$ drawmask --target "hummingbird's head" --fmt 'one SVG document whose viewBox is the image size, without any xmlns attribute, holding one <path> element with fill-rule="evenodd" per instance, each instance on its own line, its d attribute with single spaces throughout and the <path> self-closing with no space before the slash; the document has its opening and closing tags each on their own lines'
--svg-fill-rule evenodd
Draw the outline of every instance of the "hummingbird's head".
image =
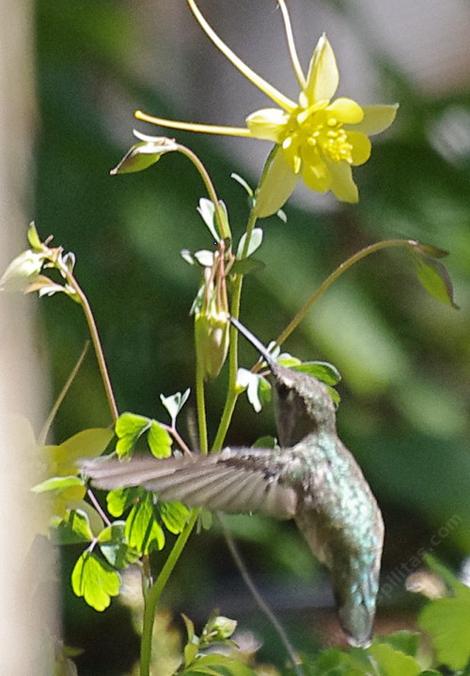
<svg viewBox="0 0 470 676">
<path fill-rule="evenodd" d="M 244 337 L 255 347 L 262 357 L 270 370 L 276 396 L 276 415 L 279 440 L 282 446 L 291 446 L 297 443 L 309 434 L 316 432 L 336 433 L 335 416 L 335 411 L 333 403 L 326 387 L 314 377 L 279 365 L 261 342 L 242 324 L 236 318 L 231 318 L 231 322 Z"/>
<path fill-rule="evenodd" d="M 326 387 L 319 381 L 310 375 L 271 363 L 269 365 L 276 398 L 276 413 L 278 434 L 281 446 L 293 446 L 308 435 L 317 432 L 336 434 L 335 411 L 333 403 Z"/>
</svg>

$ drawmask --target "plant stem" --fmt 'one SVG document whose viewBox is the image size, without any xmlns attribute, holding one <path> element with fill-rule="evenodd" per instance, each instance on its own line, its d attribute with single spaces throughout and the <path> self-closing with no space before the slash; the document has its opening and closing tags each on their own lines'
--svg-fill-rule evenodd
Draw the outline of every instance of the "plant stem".
<svg viewBox="0 0 470 676">
<path fill-rule="evenodd" d="M 212 452 L 217 452 L 221 450 L 233 415 L 234 410 L 239 394 L 237 391 L 236 386 L 238 367 L 238 331 L 231 325 L 230 330 L 229 369 L 228 387 L 226 400 L 220 422 L 212 448 Z M 241 297 L 243 282 L 243 275 L 237 275 L 233 284 L 232 296 L 230 309 L 232 317 L 239 318 L 241 301 Z M 257 217 L 254 209 L 251 209 L 246 228 L 246 236 L 242 253 L 240 258 L 245 258 L 248 252 L 251 238 L 256 223 Z"/>
<path fill-rule="evenodd" d="M 103 350 L 100 339 L 96 323 L 88 299 L 75 278 L 72 273 L 68 272 L 66 278 L 67 283 L 71 286 L 77 295 L 85 316 L 96 356 L 110 412 L 113 422 L 117 420 L 119 414 L 110 379 Z"/>
<path fill-rule="evenodd" d="M 153 628 L 157 605 L 170 576 L 184 548 L 197 520 L 199 510 L 195 510 L 189 520 L 184 529 L 178 537 L 162 569 L 155 582 L 144 595 L 144 610 L 143 625 L 141 643 L 140 666 L 140 676 L 150 676 L 150 668 Z"/>
<path fill-rule="evenodd" d="M 41 446 L 45 444 L 50 428 L 60 407 L 68 392 L 84 360 L 90 345 L 89 341 L 87 340 L 77 361 L 66 381 L 53 405 L 49 414 L 38 436 L 38 445 Z"/>
<path fill-rule="evenodd" d="M 217 514 L 226 541 L 230 552 L 245 583 L 255 600 L 257 604 L 273 626 L 285 648 L 292 662 L 294 672 L 298 676 L 305 676 L 301 666 L 301 662 L 284 629 L 275 614 L 264 599 L 258 590 L 242 558 L 235 542 L 220 513 Z"/>
<path fill-rule="evenodd" d="M 205 402 L 204 379 L 204 375 L 201 360 L 196 356 L 196 398 L 197 414 L 199 438 L 199 450 L 202 455 L 207 455 L 208 451 L 208 442 L 207 427 Z"/>
<path fill-rule="evenodd" d="M 381 241 L 368 246 L 360 250 L 338 266 L 321 284 L 308 298 L 302 307 L 297 312 L 275 341 L 278 346 L 281 346 L 285 341 L 301 323 L 314 303 L 316 303 L 331 286 L 334 282 L 355 264 L 366 257 L 383 249 L 400 247 L 405 248 L 411 247 L 415 244 L 414 240 L 397 239 Z"/>
</svg>

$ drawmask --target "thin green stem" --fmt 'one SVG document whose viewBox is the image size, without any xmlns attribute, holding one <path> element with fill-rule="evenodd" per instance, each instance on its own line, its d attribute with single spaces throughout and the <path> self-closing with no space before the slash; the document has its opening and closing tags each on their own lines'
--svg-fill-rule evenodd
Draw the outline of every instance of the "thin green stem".
<svg viewBox="0 0 470 676">
<path fill-rule="evenodd" d="M 231 325 L 230 330 L 229 373 L 227 395 L 222 415 L 212 448 L 212 452 L 217 452 L 221 450 L 228 430 L 230 425 L 235 407 L 239 394 L 236 387 L 238 367 L 238 331 Z M 243 282 L 243 275 L 237 275 L 233 284 L 230 313 L 232 317 L 238 318 L 240 313 L 241 297 Z M 249 216 L 246 229 L 246 236 L 242 253 L 240 258 L 245 258 L 248 252 L 253 230 L 256 224 L 257 216 L 254 209 L 252 209 Z"/>
<path fill-rule="evenodd" d="M 417 243 L 413 240 L 395 239 L 381 241 L 368 246 L 356 253 L 338 266 L 321 284 L 308 298 L 302 307 L 297 312 L 275 341 L 280 347 L 299 325 L 303 320 L 311 308 L 324 294 L 332 285 L 332 284 L 356 263 L 370 255 L 384 249 L 401 247 L 406 248 L 414 246 Z"/>
<path fill-rule="evenodd" d="M 90 342 L 87 340 L 77 361 L 66 381 L 53 405 L 49 414 L 38 436 L 38 445 L 41 446 L 45 444 L 49 431 L 57 413 L 69 390 L 75 379 L 89 349 Z"/>
<path fill-rule="evenodd" d="M 178 561 L 197 520 L 199 510 L 195 510 L 189 520 L 184 529 L 178 537 L 162 569 L 155 582 L 144 594 L 144 609 L 143 626 L 141 642 L 140 667 L 140 676 L 150 676 L 150 670 L 153 628 L 157 605 L 162 593 L 175 566 Z"/>
<path fill-rule="evenodd" d="M 207 455 L 208 451 L 208 439 L 206 414 L 205 399 L 204 378 L 204 374 L 201 361 L 196 354 L 196 396 L 197 414 L 199 438 L 199 450 L 202 455 Z"/>
<path fill-rule="evenodd" d="M 97 360 L 112 420 L 115 422 L 119 416 L 118 410 L 107 366 L 96 323 L 88 299 L 75 278 L 72 273 L 68 272 L 66 276 L 66 280 L 76 293 L 83 310 L 87 323 Z"/>
<path fill-rule="evenodd" d="M 177 150 L 187 157 L 194 165 L 201 177 L 205 186 L 210 199 L 214 205 L 216 220 L 220 237 L 222 239 L 231 238 L 231 231 L 224 212 L 219 200 L 213 183 L 204 165 L 196 154 L 184 145 L 177 144 Z"/>
</svg>

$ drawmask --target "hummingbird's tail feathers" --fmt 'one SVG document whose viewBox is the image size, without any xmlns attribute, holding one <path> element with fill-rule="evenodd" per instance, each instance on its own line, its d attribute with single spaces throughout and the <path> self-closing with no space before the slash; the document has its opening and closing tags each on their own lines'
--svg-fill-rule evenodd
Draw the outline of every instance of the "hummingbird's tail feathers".
<svg viewBox="0 0 470 676">
<path fill-rule="evenodd" d="M 125 462 L 114 459 L 85 460 L 81 466 L 83 473 L 91 478 L 92 484 L 100 488 L 107 489 L 141 486 L 156 493 L 162 500 L 179 500 L 191 507 L 203 506 L 210 510 L 231 513 L 250 513 L 258 512 L 279 519 L 290 519 L 295 515 L 297 507 L 297 495 L 293 487 L 284 484 L 282 477 L 283 463 L 274 458 L 272 449 L 242 449 L 238 450 L 226 449 L 222 453 L 206 456 L 197 455 L 162 460 L 138 458 Z"/>
</svg>

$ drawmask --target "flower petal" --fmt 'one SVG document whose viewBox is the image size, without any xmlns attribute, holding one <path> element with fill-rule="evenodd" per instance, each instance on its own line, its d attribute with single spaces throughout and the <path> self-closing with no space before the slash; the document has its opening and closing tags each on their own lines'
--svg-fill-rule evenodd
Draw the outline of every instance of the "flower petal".
<svg viewBox="0 0 470 676">
<path fill-rule="evenodd" d="M 353 180 L 351 166 L 345 162 L 332 162 L 328 164 L 331 174 L 332 180 L 330 189 L 338 200 L 343 202 L 354 203 L 358 202 L 359 197 L 357 187 Z"/>
<path fill-rule="evenodd" d="M 371 152 L 371 143 L 368 137 L 364 133 L 353 131 L 347 131 L 348 141 L 352 146 L 351 157 L 352 155 L 352 165 L 357 166 L 364 164 L 369 159 Z"/>
<path fill-rule="evenodd" d="M 255 214 L 260 218 L 269 216 L 274 214 L 283 206 L 294 190 L 297 179 L 297 177 L 287 163 L 284 157 L 284 152 L 280 146 L 276 146 L 271 152 L 266 163 L 259 187 L 256 193 Z"/>
<path fill-rule="evenodd" d="M 327 107 L 327 112 L 330 113 L 329 118 L 334 117 L 340 122 L 348 124 L 358 124 L 364 119 L 364 113 L 362 108 L 358 103 L 353 100 L 348 98 L 340 97 Z"/>
<path fill-rule="evenodd" d="M 319 158 L 316 163 L 312 163 L 304 162 L 302 169 L 302 177 L 306 185 L 311 189 L 317 192 L 323 193 L 330 189 L 332 179 L 330 170 L 324 161 Z"/>
<path fill-rule="evenodd" d="M 307 77 L 307 83 L 304 92 L 310 104 L 314 103 L 321 100 L 330 100 L 336 91 L 339 81 L 339 75 L 335 57 L 333 50 L 324 33 L 319 40 L 315 49 L 311 60 Z"/>
<path fill-rule="evenodd" d="M 387 105 L 377 105 L 363 106 L 364 116 L 363 120 L 359 124 L 355 125 L 354 130 L 368 135 L 368 136 L 380 133 L 387 129 L 393 122 L 396 116 L 399 104 Z"/>
<path fill-rule="evenodd" d="M 268 108 L 256 111 L 248 116 L 246 120 L 247 127 L 255 138 L 263 140 L 270 140 L 278 144 L 284 131 L 286 125 L 289 119 L 289 115 L 279 108 Z"/>
</svg>

